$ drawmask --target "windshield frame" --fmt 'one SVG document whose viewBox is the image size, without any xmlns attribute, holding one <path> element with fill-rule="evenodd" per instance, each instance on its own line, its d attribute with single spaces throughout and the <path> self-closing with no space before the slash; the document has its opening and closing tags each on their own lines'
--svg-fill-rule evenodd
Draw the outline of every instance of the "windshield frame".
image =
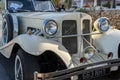
<svg viewBox="0 0 120 80">
<path fill-rule="evenodd" d="M 46 10 L 47 11 L 35 10 L 35 0 L 31 0 L 31 3 L 33 7 L 33 9 L 31 8 L 32 9 L 27 11 L 28 10 L 23 8 L 23 11 L 18 11 L 16 10 L 15 12 L 10 10 L 8 6 L 8 2 L 10 1 L 14 1 L 12 2 L 17 1 L 19 0 L 5 0 L 6 3 L 4 4 L 6 5 L 5 8 L 8 12 L 13 13 L 20 12 L 56 12 L 57 11 L 54 4 L 52 0 L 40 0 L 41 1 L 50 1 L 50 5 L 52 6 L 53 10 L 52 9 L 48 11 Z M 20 2 L 21 2 L 21 1 L 20 0 Z M 39 0 L 38 0 L 38 1 L 39 1 Z M 25 11 L 24 11 L 24 10 L 25 10 Z"/>
<path fill-rule="evenodd" d="M 32 0 L 33 2 L 34 8 L 36 13 L 37 12 L 56 12 L 56 9 L 54 4 L 52 0 Z M 53 9 L 54 10 L 45 10 L 47 11 L 43 10 L 36 10 L 36 6 L 35 8 L 36 4 L 35 6 L 35 1 L 50 1 L 51 5 Z"/>
</svg>

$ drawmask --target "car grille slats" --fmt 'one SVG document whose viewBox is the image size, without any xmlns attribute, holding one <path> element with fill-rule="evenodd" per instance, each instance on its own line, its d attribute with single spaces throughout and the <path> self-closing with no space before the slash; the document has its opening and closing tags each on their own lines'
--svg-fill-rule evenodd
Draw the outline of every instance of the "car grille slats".
<svg viewBox="0 0 120 80">
<path fill-rule="evenodd" d="M 90 20 L 83 20 L 83 34 L 90 33 Z M 89 43 L 90 41 L 90 35 L 85 35 L 87 36 L 83 36 Z M 87 47 L 88 46 L 89 46 L 87 42 L 84 40 L 83 41 L 83 48 Z"/>
<path fill-rule="evenodd" d="M 63 36 L 66 35 L 64 36 L 69 35 L 76 35 L 77 33 L 77 25 L 75 20 L 65 20 L 64 22 L 63 20 L 62 27 L 62 36 Z M 62 39 L 62 43 L 69 52 L 71 54 L 77 53 L 77 36 L 73 37 L 63 37 Z"/>
<path fill-rule="evenodd" d="M 62 39 L 62 43 L 64 47 L 68 50 L 70 54 L 74 54 L 77 53 L 78 49 L 78 44 L 79 42 L 77 41 L 81 39 L 78 39 L 77 33 L 78 35 L 77 28 L 78 30 L 77 26 L 77 22 L 74 20 L 64 20 L 62 23 L 62 36 L 67 36 L 68 34 L 68 37 L 63 37 Z M 90 20 L 88 19 L 84 19 L 81 24 L 82 24 L 82 29 L 83 27 L 82 31 L 82 34 L 90 33 Z M 85 41 L 86 39 L 89 43 L 91 39 L 90 40 L 91 36 L 89 35 L 84 35 L 86 36 L 82 36 L 84 37 L 83 42 L 83 48 L 87 47 L 88 46 L 90 45 Z M 75 36 L 69 36 L 71 35 L 77 35 Z"/>
</svg>

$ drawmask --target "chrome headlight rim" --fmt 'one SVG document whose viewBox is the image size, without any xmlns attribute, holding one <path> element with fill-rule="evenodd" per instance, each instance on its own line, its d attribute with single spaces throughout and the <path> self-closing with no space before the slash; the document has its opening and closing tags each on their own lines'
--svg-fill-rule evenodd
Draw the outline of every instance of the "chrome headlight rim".
<svg viewBox="0 0 120 80">
<path fill-rule="evenodd" d="M 44 20 L 44 21 L 42 25 L 43 27 L 43 31 L 44 35 L 46 35 L 48 37 L 55 37 L 58 33 L 59 30 L 58 25 L 56 21 L 52 19 L 48 19 Z M 54 33 L 50 34 L 49 33 L 48 31 L 47 33 L 47 28 L 49 27 L 45 26 L 50 22 L 53 22 L 56 26 L 56 31 Z"/>
<path fill-rule="evenodd" d="M 94 56 L 95 52 L 94 48 L 90 46 L 86 46 L 88 47 L 84 48 L 83 53 L 84 57 L 89 60 L 90 59 Z"/>
<path fill-rule="evenodd" d="M 98 19 L 97 19 L 94 24 L 95 29 L 96 28 L 101 32 L 107 32 L 110 28 L 110 20 L 106 17 L 102 17 Z"/>
</svg>

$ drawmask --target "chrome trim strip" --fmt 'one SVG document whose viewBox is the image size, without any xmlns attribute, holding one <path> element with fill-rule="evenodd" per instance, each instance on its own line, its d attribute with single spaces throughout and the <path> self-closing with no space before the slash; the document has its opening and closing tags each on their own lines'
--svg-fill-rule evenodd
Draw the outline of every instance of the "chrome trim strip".
<svg viewBox="0 0 120 80">
<path fill-rule="evenodd" d="M 106 69 L 116 66 L 120 66 L 120 59 L 111 59 L 113 60 L 109 60 L 93 63 L 84 65 L 72 68 L 73 69 L 60 70 L 62 71 L 47 73 L 37 73 L 35 70 L 34 75 L 34 80 L 42 79 L 43 80 L 47 80 L 45 79 L 50 80 L 61 80 L 69 78 L 72 76 L 77 75 L 84 74 L 88 72 L 94 71 L 95 70 Z M 106 64 L 108 65 L 98 66 L 96 65 L 103 65 L 101 64 Z M 86 69 L 86 68 L 88 67 L 92 67 L 94 68 Z M 98 67 L 93 67 L 93 66 L 97 66 Z M 111 64 L 112 63 L 114 64 Z"/>
<path fill-rule="evenodd" d="M 102 34 L 99 32 L 97 33 L 91 33 L 81 34 L 69 35 L 60 36 L 56 36 L 56 38 L 60 38 L 69 37 L 82 36 L 93 35 Z"/>
<path fill-rule="evenodd" d="M 18 21 L 17 16 L 11 14 L 13 21 L 13 38 L 17 36 L 18 36 Z"/>
</svg>

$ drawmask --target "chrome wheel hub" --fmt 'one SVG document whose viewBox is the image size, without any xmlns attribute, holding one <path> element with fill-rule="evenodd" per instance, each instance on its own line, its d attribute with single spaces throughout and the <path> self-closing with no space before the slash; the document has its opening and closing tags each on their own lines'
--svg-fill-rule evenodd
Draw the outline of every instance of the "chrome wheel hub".
<svg viewBox="0 0 120 80">
<path fill-rule="evenodd" d="M 23 73 L 22 64 L 20 59 L 19 56 L 16 56 L 15 63 L 15 80 L 23 80 Z"/>
</svg>

